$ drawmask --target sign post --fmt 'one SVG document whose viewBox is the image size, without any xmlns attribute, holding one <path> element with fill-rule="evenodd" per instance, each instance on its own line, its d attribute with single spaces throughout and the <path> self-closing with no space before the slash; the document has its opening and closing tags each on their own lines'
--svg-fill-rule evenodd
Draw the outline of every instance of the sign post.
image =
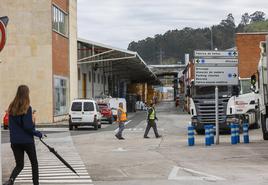
<svg viewBox="0 0 268 185">
<path fill-rule="evenodd" d="M 217 51 L 200 51 L 198 50 L 194 52 L 195 57 L 194 62 L 195 60 L 195 86 L 215 86 L 215 115 L 216 137 L 216 144 L 220 144 L 219 129 L 219 110 L 218 112 L 219 104 L 219 97 L 218 86 L 227 86 L 238 85 L 238 57 L 237 59 L 238 54 L 235 50 Z"/>
<path fill-rule="evenodd" d="M 6 32 L 5 27 L 7 26 L 8 20 L 9 20 L 7 16 L 3 17 L 0 17 L 0 53 L 1 51 L 4 47 L 6 40 Z M 2 130 L 0 125 L 0 145 L 1 143 L 0 150 L 0 155 L 1 153 L 0 158 L 0 184 L 4 184 L 2 182 L 2 142 L 1 138 L 2 132 L 1 134 Z M 1 59 L 0 61 L 1 63 Z"/>
<path fill-rule="evenodd" d="M 218 86 L 215 86 L 215 119 L 216 133 L 216 144 L 219 144 L 219 127 L 218 114 L 219 116 L 218 111 Z"/>
</svg>

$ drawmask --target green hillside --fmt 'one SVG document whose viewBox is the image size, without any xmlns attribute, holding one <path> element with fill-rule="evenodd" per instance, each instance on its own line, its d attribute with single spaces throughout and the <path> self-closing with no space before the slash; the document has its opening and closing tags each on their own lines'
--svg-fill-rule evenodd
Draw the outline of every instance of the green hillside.
<svg viewBox="0 0 268 185">
<path fill-rule="evenodd" d="M 176 29 L 174 30 L 170 30 L 163 34 L 158 34 L 153 37 L 149 37 L 145 39 L 138 41 L 134 41 L 129 44 L 128 49 L 133 51 L 137 51 L 148 64 L 174 64 L 180 62 L 184 62 L 184 54 L 189 53 L 191 58 L 195 49 L 201 49 L 208 50 L 212 47 L 215 49 L 222 50 L 234 47 L 235 37 L 235 33 L 240 32 L 249 32 L 268 31 L 268 20 L 265 20 L 265 13 L 257 11 L 250 15 L 248 13 L 242 14 L 241 21 L 236 27 L 234 18 L 231 13 L 217 25 L 213 25 L 212 27 L 202 28 L 195 29 L 187 27 L 180 30 Z M 211 35 L 212 33 L 213 47 L 211 44 Z"/>
</svg>

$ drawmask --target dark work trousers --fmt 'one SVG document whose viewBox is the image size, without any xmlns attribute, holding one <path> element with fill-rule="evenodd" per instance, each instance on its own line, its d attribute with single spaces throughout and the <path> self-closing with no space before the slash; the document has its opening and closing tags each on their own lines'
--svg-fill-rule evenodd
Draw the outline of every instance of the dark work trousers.
<svg viewBox="0 0 268 185">
<path fill-rule="evenodd" d="M 159 135 L 157 130 L 157 126 L 155 122 L 155 120 L 149 120 L 147 122 L 147 126 L 144 134 L 144 138 L 145 136 L 146 138 L 149 132 L 151 127 L 152 127 L 154 131 L 155 137 L 158 137 Z"/>
<path fill-rule="evenodd" d="M 125 123 L 123 122 L 119 122 L 119 130 L 117 134 L 116 135 L 120 138 L 122 138 L 122 133 L 125 128 Z"/>
<path fill-rule="evenodd" d="M 36 153 L 35 145 L 34 143 L 30 143 L 28 144 L 11 144 L 11 148 L 12 148 L 16 163 L 16 167 L 14 168 L 12 173 L 10 177 L 11 179 L 15 180 L 24 167 L 24 153 L 26 152 L 28 156 L 31 163 L 32 169 L 32 173 L 33 185 L 39 185 L 39 180 L 38 163 Z"/>
</svg>

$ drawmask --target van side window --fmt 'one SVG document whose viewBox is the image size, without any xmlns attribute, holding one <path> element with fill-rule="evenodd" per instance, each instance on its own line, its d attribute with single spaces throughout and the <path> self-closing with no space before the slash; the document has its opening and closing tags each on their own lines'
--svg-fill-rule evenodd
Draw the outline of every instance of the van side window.
<svg viewBox="0 0 268 185">
<path fill-rule="evenodd" d="M 73 102 L 71 109 L 71 111 L 82 111 L 82 103 L 80 102 Z"/>
<path fill-rule="evenodd" d="M 84 102 L 84 111 L 94 111 L 94 104 L 91 102 Z"/>
</svg>

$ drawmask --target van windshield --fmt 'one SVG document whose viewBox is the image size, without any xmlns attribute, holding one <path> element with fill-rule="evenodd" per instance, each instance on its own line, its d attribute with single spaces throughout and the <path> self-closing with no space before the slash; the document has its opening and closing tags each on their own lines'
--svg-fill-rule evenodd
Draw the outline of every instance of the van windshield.
<svg viewBox="0 0 268 185">
<path fill-rule="evenodd" d="M 94 111 L 94 106 L 93 102 L 84 102 L 84 111 Z"/>
<path fill-rule="evenodd" d="M 73 102 L 71 109 L 71 111 L 82 111 L 82 103 L 80 102 Z"/>
</svg>

